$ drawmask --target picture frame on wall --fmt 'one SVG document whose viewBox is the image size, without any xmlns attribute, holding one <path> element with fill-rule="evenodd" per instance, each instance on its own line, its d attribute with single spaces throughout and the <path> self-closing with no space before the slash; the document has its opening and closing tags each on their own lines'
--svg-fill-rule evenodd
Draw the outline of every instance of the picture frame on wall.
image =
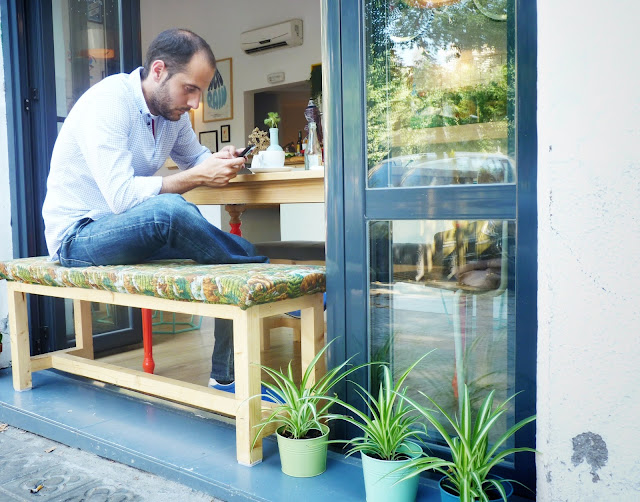
<svg viewBox="0 0 640 502">
<path fill-rule="evenodd" d="M 103 24 L 103 2 L 99 0 L 86 0 L 87 8 L 87 20 L 99 24 Z"/>
<path fill-rule="evenodd" d="M 208 131 L 204 132 L 199 132 L 199 140 L 201 144 L 209 149 L 213 153 L 218 151 L 218 131 Z"/>
<path fill-rule="evenodd" d="M 232 58 L 218 59 L 216 65 L 216 71 L 212 81 L 207 90 L 203 96 L 203 122 L 209 122 L 225 120 L 231 120 L 233 117 L 233 88 L 232 65 Z"/>
<path fill-rule="evenodd" d="M 221 143 L 225 143 L 230 142 L 230 125 L 226 124 L 228 125 L 222 125 L 220 129 L 221 134 L 220 135 L 220 141 Z"/>
</svg>

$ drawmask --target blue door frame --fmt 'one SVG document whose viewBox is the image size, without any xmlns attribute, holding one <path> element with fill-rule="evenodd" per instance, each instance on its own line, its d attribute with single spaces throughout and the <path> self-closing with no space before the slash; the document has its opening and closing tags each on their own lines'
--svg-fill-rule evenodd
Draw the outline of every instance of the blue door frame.
<svg viewBox="0 0 640 502">
<path fill-rule="evenodd" d="M 367 226 L 370 220 L 478 218 L 511 219 L 517 221 L 516 290 L 516 354 L 514 363 L 517 368 L 516 387 L 521 392 L 516 399 L 516 421 L 535 413 L 537 312 L 537 206 L 536 200 L 537 168 L 536 80 L 537 56 L 537 26 L 535 1 L 515 0 L 515 22 L 510 29 L 514 31 L 516 67 L 516 134 L 518 177 L 517 186 L 486 185 L 470 187 L 486 201 L 492 201 L 490 205 L 477 203 L 478 197 L 467 200 L 454 197 L 453 190 L 446 187 L 403 189 L 401 196 L 392 189 L 366 190 L 366 144 L 364 30 L 364 2 L 356 0 L 323 0 L 323 26 L 327 27 L 323 42 L 324 70 L 328 120 L 326 129 L 327 143 L 327 252 L 328 324 L 329 336 L 336 339 L 329 357 L 332 365 L 354 355 L 354 365 L 368 361 L 368 312 L 369 256 Z M 508 477 L 519 480 L 531 489 L 535 489 L 535 458 L 528 454 L 514 459 L 514 468 L 504 472 Z M 535 430 L 531 427 L 516 434 L 516 445 L 535 447 Z M 355 406 L 360 400 L 344 387 L 338 392 Z M 353 378 L 364 387 L 368 386 L 368 375 L 362 373 Z M 349 435 L 351 431 L 341 430 L 338 435 Z"/>
</svg>

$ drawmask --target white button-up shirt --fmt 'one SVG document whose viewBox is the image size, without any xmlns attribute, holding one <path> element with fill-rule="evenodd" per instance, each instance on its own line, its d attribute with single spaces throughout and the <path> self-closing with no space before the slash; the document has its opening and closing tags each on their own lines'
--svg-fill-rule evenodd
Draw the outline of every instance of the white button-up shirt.
<svg viewBox="0 0 640 502">
<path fill-rule="evenodd" d="M 187 112 L 176 122 L 151 115 L 142 92 L 140 67 L 131 73 L 110 76 L 93 86 L 81 96 L 68 115 L 59 133 L 53 151 L 50 170 L 47 182 L 47 192 L 42 211 L 44 221 L 47 246 L 52 259 L 57 259 L 57 252 L 66 233 L 74 223 L 84 218 L 98 219 L 110 214 L 119 214 L 158 194 L 162 186 L 162 177 L 154 176 L 170 155 L 181 170 L 193 167 L 211 155 L 210 151 L 199 143 Z M 155 118 L 155 139 L 152 130 L 152 118 Z"/>
</svg>

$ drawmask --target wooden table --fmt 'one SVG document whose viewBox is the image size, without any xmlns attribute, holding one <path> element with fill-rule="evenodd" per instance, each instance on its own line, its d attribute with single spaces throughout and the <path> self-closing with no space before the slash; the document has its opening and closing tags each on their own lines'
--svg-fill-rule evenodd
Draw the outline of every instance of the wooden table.
<svg viewBox="0 0 640 502">
<path fill-rule="evenodd" d="M 199 187 L 184 194 L 185 200 L 200 205 L 224 205 L 231 218 L 231 232 L 240 235 L 241 215 L 247 205 L 266 204 L 315 203 L 324 202 L 324 170 L 312 171 L 307 171 L 298 168 L 287 172 L 269 173 L 256 173 L 252 175 L 239 175 L 230 182 L 228 186 L 220 188 Z"/>
</svg>

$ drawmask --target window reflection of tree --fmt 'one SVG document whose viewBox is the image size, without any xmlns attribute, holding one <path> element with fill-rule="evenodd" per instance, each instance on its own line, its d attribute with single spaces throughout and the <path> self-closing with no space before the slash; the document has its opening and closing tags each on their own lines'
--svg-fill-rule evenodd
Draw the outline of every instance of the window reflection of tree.
<svg viewBox="0 0 640 502">
<path fill-rule="evenodd" d="M 436 9 L 422 8 L 419 1 L 396 0 L 391 1 L 373 0 L 366 12 L 368 53 L 367 57 L 368 163 L 370 169 L 385 159 L 397 156 L 425 152 L 424 129 L 479 123 L 508 121 L 508 85 L 511 79 L 507 67 L 507 36 L 505 23 L 495 21 L 480 10 L 473 1 L 464 1 Z M 466 141 L 461 144 L 450 141 L 429 146 L 429 151 L 433 151 L 442 157 L 453 151 L 509 152 L 506 126 L 474 141 Z M 505 10 L 506 0 L 482 0 L 484 10 L 491 9 L 499 14 Z"/>
</svg>

